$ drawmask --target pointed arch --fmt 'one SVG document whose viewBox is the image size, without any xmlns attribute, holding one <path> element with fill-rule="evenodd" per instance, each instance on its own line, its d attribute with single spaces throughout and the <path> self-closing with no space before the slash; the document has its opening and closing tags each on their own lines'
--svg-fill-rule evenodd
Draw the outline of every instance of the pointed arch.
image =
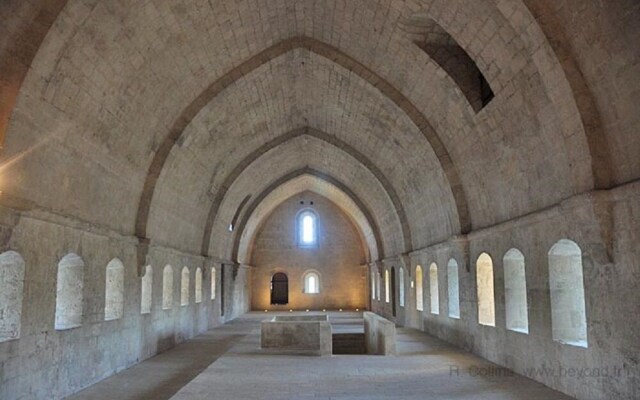
<svg viewBox="0 0 640 400">
<path fill-rule="evenodd" d="M 460 177 L 446 147 L 424 114 L 400 91 L 382 77 L 336 47 L 313 38 L 304 36 L 296 36 L 282 41 L 256 54 L 221 77 L 206 88 L 184 109 L 174 122 L 166 136 L 156 151 L 147 172 L 138 207 L 135 224 L 135 234 L 141 240 L 146 239 L 149 214 L 156 185 L 168 157 L 171 151 L 195 116 L 216 96 L 243 77 L 272 60 L 295 49 L 303 48 L 338 64 L 367 81 L 403 111 L 421 132 L 433 150 L 447 179 L 456 206 L 461 234 L 471 231 L 471 220 L 467 201 Z"/>
</svg>

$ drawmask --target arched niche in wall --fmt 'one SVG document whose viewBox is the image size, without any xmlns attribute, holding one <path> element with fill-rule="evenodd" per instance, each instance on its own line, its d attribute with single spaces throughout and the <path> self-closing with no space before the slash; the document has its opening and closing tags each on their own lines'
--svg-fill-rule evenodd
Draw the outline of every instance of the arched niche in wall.
<svg viewBox="0 0 640 400">
<path fill-rule="evenodd" d="M 416 298 L 416 308 L 419 312 L 424 310 L 423 283 L 423 273 L 422 268 L 419 264 L 416 268 L 416 272 L 415 276 L 416 282 L 415 286 Z"/>
<path fill-rule="evenodd" d="M 144 274 L 141 280 L 141 314 L 147 314 L 151 313 L 152 307 L 153 278 L 153 269 L 151 265 L 147 265 L 144 269 Z"/>
<path fill-rule="evenodd" d="M 117 258 L 113 258 L 107 265 L 106 270 L 105 293 L 105 298 L 104 319 L 108 321 L 122 318 L 124 311 L 124 264 Z"/>
<path fill-rule="evenodd" d="M 84 270 L 85 264 L 81 257 L 74 253 L 70 253 L 63 257 L 58 264 L 56 293 L 55 330 L 66 330 L 81 326 L 83 318 L 83 308 Z"/>
<path fill-rule="evenodd" d="M 566 239 L 561 239 L 551 248 L 548 254 L 550 295 L 552 316 L 552 336 L 554 340 L 570 345 L 582 347 L 588 347 L 587 334 L 587 323 L 583 275 L 582 252 L 579 246 L 573 241 Z"/>
<path fill-rule="evenodd" d="M 16 339 L 20 337 L 23 294 L 24 284 L 25 264 L 24 260 L 20 254 L 14 251 L 8 251 L 0 254 L 0 342 Z"/>
<path fill-rule="evenodd" d="M 195 296 L 194 294 L 196 304 L 202 302 L 202 285 L 203 277 L 202 270 L 199 266 L 195 272 Z"/>
<path fill-rule="evenodd" d="M 171 265 L 166 265 L 163 270 L 163 283 L 162 302 L 162 306 L 163 310 L 170 310 L 173 306 L 173 279 L 174 281 L 173 273 L 173 269 Z"/>
<path fill-rule="evenodd" d="M 478 322 L 482 325 L 495 326 L 495 308 L 494 285 L 494 279 L 493 262 L 488 253 L 481 253 L 476 262 L 476 277 L 477 291 L 478 313 Z"/>
<path fill-rule="evenodd" d="M 190 277 L 190 273 L 189 268 L 185 266 L 181 272 L 181 288 L 180 305 L 185 306 L 189 305 L 189 301 L 190 301 L 189 297 Z"/>
<path fill-rule="evenodd" d="M 452 258 L 448 261 L 447 268 L 448 301 L 449 317 L 457 319 L 460 318 L 460 311 L 459 288 L 459 265 L 455 259 Z"/>
<path fill-rule="evenodd" d="M 430 312 L 435 315 L 439 314 L 439 294 L 438 271 L 438 267 L 436 263 L 431 263 L 429 270 L 430 295 Z"/>
<path fill-rule="evenodd" d="M 503 259 L 505 294 L 506 322 L 507 329 L 523 333 L 528 333 L 528 321 L 527 292 L 525 268 L 525 260 L 524 256 L 518 249 L 512 248 L 504 255 Z"/>
</svg>

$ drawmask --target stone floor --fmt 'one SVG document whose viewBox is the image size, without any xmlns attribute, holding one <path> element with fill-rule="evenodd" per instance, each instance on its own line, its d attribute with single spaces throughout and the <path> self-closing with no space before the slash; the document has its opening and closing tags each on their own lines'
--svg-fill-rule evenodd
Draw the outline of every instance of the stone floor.
<svg viewBox="0 0 640 400">
<path fill-rule="evenodd" d="M 354 355 L 322 357 L 266 355 L 260 351 L 259 324 L 265 313 L 248 313 L 242 317 L 99 383 L 72 397 L 73 400 L 100 399 L 141 400 L 252 399 L 493 399 L 531 399 L 558 400 L 570 398 L 533 381 L 500 368 L 487 361 L 416 330 L 403 328 L 398 329 L 397 357 Z M 331 313 L 330 317 L 334 331 L 351 332 L 359 331 L 360 315 L 353 313 Z"/>
</svg>

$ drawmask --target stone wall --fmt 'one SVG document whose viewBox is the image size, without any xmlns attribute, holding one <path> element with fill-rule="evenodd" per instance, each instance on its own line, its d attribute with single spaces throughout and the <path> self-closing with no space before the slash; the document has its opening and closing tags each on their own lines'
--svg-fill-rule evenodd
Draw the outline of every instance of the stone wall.
<svg viewBox="0 0 640 400">
<path fill-rule="evenodd" d="M 364 308 L 366 304 L 366 269 L 362 242 L 354 225 L 339 208 L 323 197 L 312 192 L 305 192 L 282 203 L 265 221 L 256 238 L 252 263 L 255 267 L 252 282 L 252 306 L 253 310 L 274 309 L 347 309 Z M 319 224 L 318 246 L 314 248 L 299 248 L 296 242 L 296 217 L 299 211 L 308 208 L 312 209 L 317 213 Z M 271 306 L 270 301 L 270 277 L 276 272 L 285 272 L 289 280 L 289 304 L 281 306 Z M 303 293 L 304 285 L 303 281 L 304 273 L 313 270 L 320 276 L 320 292 L 316 294 Z"/>
<path fill-rule="evenodd" d="M 581 399 L 638 399 L 640 384 L 640 370 L 637 357 L 640 352 L 640 339 L 637 317 L 640 313 L 640 292 L 636 289 L 640 271 L 640 251 L 637 245 L 640 239 L 640 184 L 636 182 L 610 191 L 597 192 L 568 200 L 550 209 L 470 234 L 466 246 L 454 240 L 412 252 L 409 258 L 391 260 L 377 267 L 382 271 L 392 265 L 410 269 L 411 277 L 405 281 L 406 307 L 397 307 L 397 318 L 392 318 L 390 305 L 384 302 L 384 282 L 382 286 L 381 301 L 372 300 L 373 310 L 402 325 L 418 328 L 549 386 Z M 587 348 L 563 344 L 552 339 L 551 302 L 549 286 L 548 252 L 557 241 L 564 238 L 575 241 L 582 251 L 588 342 Z M 525 256 L 529 334 L 506 329 L 503 257 L 512 248 L 518 248 Z M 476 277 L 476 261 L 481 252 L 487 252 L 493 259 L 496 327 L 478 324 Z M 452 256 L 459 262 L 460 319 L 450 318 L 448 310 L 447 263 Z M 430 307 L 429 266 L 433 261 L 438 265 L 439 315 L 431 314 Z M 424 312 L 416 312 L 415 265 L 422 265 Z M 572 368 L 596 376 L 578 377 L 577 372 L 572 376 L 566 371 Z M 468 256 L 463 251 L 468 244 Z"/>
<path fill-rule="evenodd" d="M 147 262 L 153 267 L 151 314 L 141 314 L 141 281 L 136 264 L 136 240 L 125 236 L 71 219 L 44 212 L 30 211 L 23 215 L 2 207 L 0 211 L 0 229 L 3 239 L 3 248 L 16 251 L 25 259 L 24 296 L 21 311 L 21 333 L 20 338 L 0 343 L 0 398 L 4 400 L 23 399 L 59 399 L 154 355 L 245 312 L 249 303 L 246 289 L 249 276 L 246 268 L 240 268 L 236 278 L 230 271 L 225 276 L 225 294 L 228 298 L 225 316 L 220 316 L 220 265 L 193 254 L 188 254 L 169 248 L 151 246 Z M 83 314 L 81 327 L 65 330 L 54 330 L 54 317 L 56 306 L 56 283 L 58 262 L 68 253 L 76 253 L 84 262 Z M 117 256 L 125 265 L 124 290 L 124 318 L 104 321 L 106 265 Z M 173 307 L 169 310 L 162 310 L 162 270 L 167 263 L 173 266 Z M 180 306 L 180 273 L 184 265 L 190 270 L 189 302 L 188 306 Z M 202 302 L 195 304 L 195 273 L 197 266 L 203 269 Z M 217 297 L 211 301 L 211 268 L 214 264 L 218 270 Z"/>
</svg>

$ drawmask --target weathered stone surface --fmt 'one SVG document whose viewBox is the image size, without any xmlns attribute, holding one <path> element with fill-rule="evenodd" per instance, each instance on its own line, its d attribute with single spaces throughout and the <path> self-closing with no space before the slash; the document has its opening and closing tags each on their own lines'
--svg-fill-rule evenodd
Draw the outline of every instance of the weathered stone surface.
<svg viewBox="0 0 640 400">
<path fill-rule="evenodd" d="M 580 399 L 640 398 L 640 321 L 640 245 L 640 114 L 637 106 L 640 87 L 640 8 L 636 1 L 546 0 L 269 1 L 203 0 L 187 1 L 3 0 L 0 9 L 0 257 L 16 253 L 25 262 L 1 262 L 0 331 L 0 399 L 60 398 L 241 314 L 257 303 L 252 255 L 268 249 L 251 245 L 280 202 L 306 190 L 320 192 L 354 221 L 345 245 L 353 256 L 356 242 L 364 261 L 340 263 L 349 271 L 341 284 L 332 281 L 333 296 L 308 307 L 367 307 L 398 324 L 419 328 L 518 372 L 543 366 L 580 369 L 621 368 L 621 375 L 602 374 L 585 379 L 576 376 L 536 375 L 536 380 Z M 581 248 L 588 348 L 571 346 L 553 340 L 553 309 L 548 251 L 563 238 L 575 242 Z M 507 329 L 504 254 L 516 247 L 524 256 L 529 333 Z M 485 251 L 493 259 L 495 326 L 478 325 L 476 258 Z M 70 291 L 73 321 L 55 330 L 59 262 L 71 253 L 83 260 Z M 452 257 L 458 264 L 460 317 L 449 317 L 447 265 Z M 480 109 L 468 90 L 477 90 L 476 67 L 496 96 Z M 404 269 L 405 305 L 400 307 L 398 278 L 388 297 L 380 278 Z M 163 269 L 171 264 L 175 305 L 162 310 Z M 423 267 L 423 312 L 416 311 L 415 267 Z M 189 270 L 189 305 L 179 306 L 182 268 Z M 122 261 L 125 276 L 108 277 L 106 265 L 116 258 Z M 197 267 L 203 272 L 203 302 L 194 302 Z M 371 276 L 377 276 L 383 295 L 370 301 Z M 290 180 L 301 172 L 335 185 Z M 455 49 L 424 49 L 424 43 L 441 46 L 443 36 Z M 429 265 L 438 264 L 437 286 L 430 281 Z M 141 276 L 151 266 L 152 282 L 145 281 L 144 304 Z M 211 268 L 216 267 L 215 300 L 211 295 Z M 119 287 L 107 296 L 107 281 Z M 242 224 L 230 231 L 235 216 Z"/>
</svg>

